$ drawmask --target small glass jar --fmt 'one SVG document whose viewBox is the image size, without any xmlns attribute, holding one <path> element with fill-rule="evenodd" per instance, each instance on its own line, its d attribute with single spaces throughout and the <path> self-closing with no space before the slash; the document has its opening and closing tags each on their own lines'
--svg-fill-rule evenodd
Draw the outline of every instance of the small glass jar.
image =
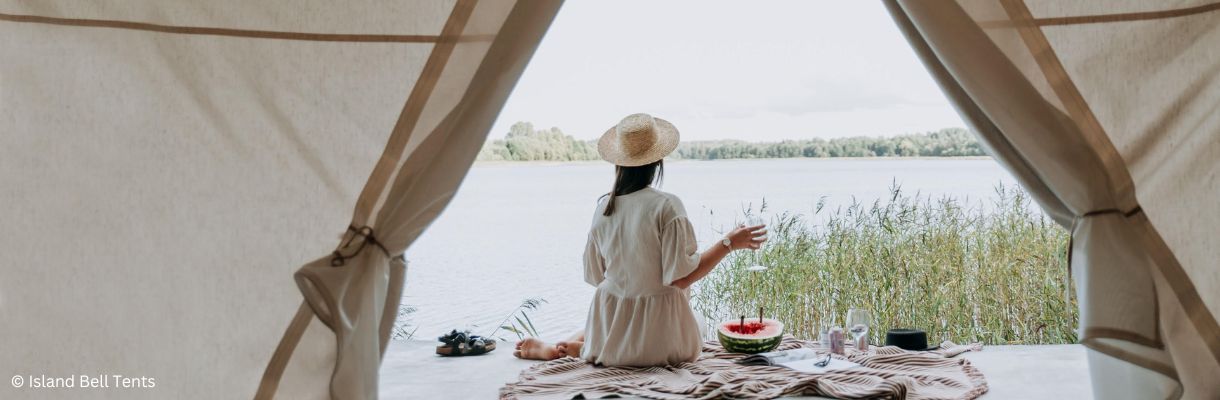
<svg viewBox="0 0 1220 400">
<path fill-rule="evenodd" d="M 844 331 L 841 327 L 836 326 L 829 328 L 828 337 L 830 341 L 830 352 L 834 354 L 845 355 L 845 339 L 846 339 Z"/>
</svg>

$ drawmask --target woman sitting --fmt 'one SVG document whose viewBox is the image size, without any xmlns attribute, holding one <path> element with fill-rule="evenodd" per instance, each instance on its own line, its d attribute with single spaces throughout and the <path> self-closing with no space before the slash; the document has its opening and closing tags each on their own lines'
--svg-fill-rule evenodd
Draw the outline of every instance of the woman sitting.
<svg viewBox="0 0 1220 400">
<path fill-rule="evenodd" d="M 605 133 L 598 142 L 598 151 L 603 159 L 616 165 L 616 176 L 612 191 L 600 198 L 594 215 L 584 255 L 584 281 L 597 287 L 583 331 L 553 345 L 531 338 L 520 341 L 514 355 L 521 358 L 547 360 L 568 356 L 580 357 L 592 363 L 608 366 L 655 366 L 694 361 L 701 352 L 700 325 L 690 305 L 688 287 L 707 275 L 732 250 L 757 249 L 765 239 L 764 225 L 739 227 L 701 253 L 697 249 L 696 238 L 682 202 L 675 196 L 652 187 L 663 175 L 663 158 L 677 147 L 679 135 L 675 127 L 667 121 L 644 114 L 632 114 Z"/>
</svg>

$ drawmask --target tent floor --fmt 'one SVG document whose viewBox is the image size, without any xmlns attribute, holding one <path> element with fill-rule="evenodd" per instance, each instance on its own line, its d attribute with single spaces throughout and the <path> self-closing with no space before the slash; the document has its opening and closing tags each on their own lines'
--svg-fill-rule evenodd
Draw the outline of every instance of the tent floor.
<svg viewBox="0 0 1220 400">
<path fill-rule="evenodd" d="M 389 347 L 381 370 L 380 383 L 380 398 L 388 399 L 496 399 L 500 388 L 507 382 L 515 381 L 520 371 L 535 362 L 516 359 L 512 355 L 512 343 L 500 342 L 500 348 L 486 355 L 470 357 L 442 358 L 434 354 L 435 343 L 426 341 L 394 341 Z M 969 352 L 959 356 L 968 359 L 985 374 L 990 390 L 982 398 L 987 400 L 1028 399 L 1092 399 L 1085 348 L 1080 345 L 1045 345 L 1041 346 L 986 346 L 982 352 Z"/>
</svg>

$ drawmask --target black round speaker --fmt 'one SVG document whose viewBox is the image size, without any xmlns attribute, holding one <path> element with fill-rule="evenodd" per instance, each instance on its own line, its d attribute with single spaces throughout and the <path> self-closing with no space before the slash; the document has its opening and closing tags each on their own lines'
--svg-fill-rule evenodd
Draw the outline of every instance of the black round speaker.
<svg viewBox="0 0 1220 400">
<path fill-rule="evenodd" d="M 924 331 L 916 329 L 892 329 L 886 332 L 885 346 L 895 346 L 907 350 L 917 351 L 932 350 L 940 346 L 928 347 L 927 336 Z"/>
</svg>

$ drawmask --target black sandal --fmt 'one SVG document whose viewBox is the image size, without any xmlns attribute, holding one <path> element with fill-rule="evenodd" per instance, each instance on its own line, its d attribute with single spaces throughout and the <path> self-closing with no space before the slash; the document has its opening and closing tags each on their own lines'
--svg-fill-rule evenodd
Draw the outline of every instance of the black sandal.
<svg viewBox="0 0 1220 400">
<path fill-rule="evenodd" d="M 449 333 L 437 339 L 445 344 L 441 346 L 437 346 L 436 353 L 443 356 L 468 356 L 485 354 L 496 349 L 496 342 L 476 335 L 470 335 L 468 331 L 459 332 L 454 330 Z"/>
</svg>

